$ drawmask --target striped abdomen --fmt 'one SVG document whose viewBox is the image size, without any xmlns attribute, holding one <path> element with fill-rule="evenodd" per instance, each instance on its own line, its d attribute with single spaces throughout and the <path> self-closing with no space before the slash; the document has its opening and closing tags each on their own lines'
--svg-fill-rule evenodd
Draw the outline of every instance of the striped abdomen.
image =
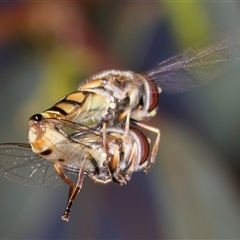
<svg viewBox="0 0 240 240">
<path fill-rule="evenodd" d="M 107 98 L 102 95 L 90 92 L 81 91 L 77 91 L 70 94 L 66 96 L 60 100 L 50 108 L 43 112 L 42 114 L 44 118 L 50 118 L 63 119 L 83 124 L 90 127 L 99 123 L 99 120 L 103 119 L 107 115 L 109 108 L 110 102 Z"/>
</svg>

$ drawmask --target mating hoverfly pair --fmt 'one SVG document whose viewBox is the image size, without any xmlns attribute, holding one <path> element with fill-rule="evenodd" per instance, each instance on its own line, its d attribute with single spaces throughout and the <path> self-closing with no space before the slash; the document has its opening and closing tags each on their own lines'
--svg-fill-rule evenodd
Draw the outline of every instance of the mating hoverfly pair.
<svg viewBox="0 0 240 240">
<path fill-rule="evenodd" d="M 171 93 L 176 93 L 189 90 L 206 84 L 220 74 L 228 70 L 239 63 L 240 51 L 240 34 L 238 30 L 224 35 L 219 36 L 196 47 L 190 48 L 181 54 L 175 56 L 163 62 L 151 71 L 142 74 L 129 71 L 110 70 L 99 73 L 87 79 L 79 86 L 77 91 L 69 94 L 61 99 L 49 109 L 41 113 L 33 115 L 29 121 L 28 144 L 14 143 L 0 145 L 0 174 L 13 181 L 32 186 L 56 186 L 64 182 L 69 185 L 68 203 L 61 220 L 68 221 L 72 204 L 80 190 L 85 176 L 96 182 L 105 184 L 112 181 L 122 185 L 129 181 L 133 172 L 138 171 L 148 172 L 154 163 L 160 139 L 160 130 L 146 124 L 147 119 L 155 116 L 159 93 L 163 91 Z M 156 134 L 156 138 L 152 145 L 139 128 L 147 130 Z M 72 173 L 78 176 L 76 184 L 71 180 Z"/>
</svg>

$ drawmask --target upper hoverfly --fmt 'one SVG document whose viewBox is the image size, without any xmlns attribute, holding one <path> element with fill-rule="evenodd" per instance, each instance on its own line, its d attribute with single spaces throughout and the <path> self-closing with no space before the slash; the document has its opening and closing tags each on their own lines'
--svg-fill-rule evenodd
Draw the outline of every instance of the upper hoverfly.
<svg viewBox="0 0 240 240">
<path fill-rule="evenodd" d="M 62 217 L 63 221 L 68 221 L 72 203 L 80 190 L 84 176 L 100 183 L 116 182 L 122 185 L 129 181 L 132 173 L 139 170 L 146 172 L 151 168 L 154 163 L 160 139 L 160 130 L 144 123 L 156 114 L 159 94 L 162 90 L 171 93 L 186 91 L 206 84 L 216 77 L 239 63 L 240 51 L 240 32 L 236 30 L 217 37 L 185 51 L 161 63 L 154 70 L 144 73 L 136 73 L 129 71 L 110 70 L 99 73 L 85 80 L 78 88 L 76 92 L 70 93 L 44 112 L 32 116 L 29 121 L 29 132 L 28 136 L 29 144 L 0 144 L 0 173 L 11 180 L 25 184 L 37 186 L 55 186 L 59 184 L 59 178 L 65 181 L 70 187 L 67 207 Z M 157 136 L 151 148 L 145 134 L 132 127 L 132 125 L 154 132 Z M 70 178 L 72 174 L 78 176 L 76 186 Z"/>
</svg>

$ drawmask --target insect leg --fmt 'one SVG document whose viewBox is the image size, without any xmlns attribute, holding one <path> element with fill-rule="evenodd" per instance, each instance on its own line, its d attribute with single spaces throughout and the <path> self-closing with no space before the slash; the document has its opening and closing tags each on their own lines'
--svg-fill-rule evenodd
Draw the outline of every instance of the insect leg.
<svg viewBox="0 0 240 240">
<path fill-rule="evenodd" d="M 151 154 L 150 160 L 144 169 L 144 172 L 147 173 L 150 169 L 154 163 L 155 162 L 155 158 L 157 153 L 160 140 L 160 130 L 157 128 L 155 128 L 144 123 L 139 122 L 135 121 L 132 120 L 132 122 L 138 126 L 155 133 L 157 134 L 157 137 L 154 143 Z"/>
<path fill-rule="evenodd" d="M 125 135 L 128 135 L 129 134 L 130 120 L 130 113 L 131 113 L 130 109 L 128 109 L 126 110 L 120 114 L 117 118 L 118 122 L 121 122 L 126 116 L 125 125 Z"/>
<path fill-rule="evenodd" d="M 106 155 L 106 159 L 108 159 L 108 151 L 107 147 L 106 132 L 107 122 L 103 122 L 102 124 L 103 134 L 103 147 L 105 151 Z"/>
<path fill-rule="evenodd" d="M 71 209 L 71 207 L 76 197 L 80 191 L 82 187 L 82 184 L 84 176 L 84 170 L 86 159 L 88 159 L 88 154 L 85 154 L 84 159 L 82 162 L 82 165 L 79 170 L 78 180 L 75 187 L 72 192 L 71 196 L 69 197 L 67 205 L 65 211 L 62 216 L 61 218 L 62 220 L 67 222 L 69 221 L 69 217 Z"/>
<path fill-rule="evenodd" d="M 69 200 L 73 192 L 74 188 L 74 183 L 64 174 L 59 166 L 56 165 L 58 164 L 55 164 L 53 165 L 56 171 L 63 180 L 65 182 L 69 185 L 69 193 L 68 200 Z"/>
<path fill-rule="evenodd" d="M 125 127 L 125 131 L 124 135 L 127 136 L 129 135 L 130 121 L 130 110 L 125 111 L 127 112 L 126 116 Z"/>
<path fill-rule="evenodd" d="M 133 147 L 131 153 L 131 155 L 128 161 L 129 162 L 127 168 L 124 169 L 124 176 L 127 181 L 129 181 L 131 177 L 132 173 L 133 172 L 135 167 L 137 163 L 136 160 L 137 162 L 137 154 L 136 156 L 137 146 L 135 142 L 134 141 Z"/>
<path fill-rule="evenodd" d="M 94 166 L 95 172 L 93 173 L 88 173 L 87 176 L 92 180 L 99 183 L 105 184 L 111 181 L 111 179 L 105 178 L 107 179 L 102 179 L 98 178 L 100 174 L 103 170 L 103 168 L 107 167 L 106 168 L 108 169 L 106 169 L 109 175 L 111 175 L 110 171 L 107 164 L 103 167 L 99 167 L 98 163 L 89 153 L 88 159 L 92 164 Z"/>
<path fill-rule="evenodd" d="M 90 179 L 97 183 L 106 184 L 111 182 L 113 180 L 111 178 L 101 179 L 100 179 L 95 176 L 91 176 Z"/>
<path fill-rule="evenodd" d="M 112 173 L 112 177 L 113 181 L 119 183 L 121 185 L 126 184 L 126 180 L 125 177 L 120 170 L 120 154 L 119 147 L 116 147 L 114 151 L 114 154 L 112 160 L 109 164 L 109 168 L 111 173 Z"/>
<path fill-rule="evenodd" d="M 103 169 L 99 170 L 99 173 L 93 175 L 93 174 L 87 176 L 96 183 L 106 184 L 112 181 L 112 175 L 109 169 L 109 167 L 106 163 L 106 169 L 108 176 L 106 177 L 105 175 L 102 179 L 100 176 L 100 174 L 102 170 L 104 171 Z"/>
</svg>

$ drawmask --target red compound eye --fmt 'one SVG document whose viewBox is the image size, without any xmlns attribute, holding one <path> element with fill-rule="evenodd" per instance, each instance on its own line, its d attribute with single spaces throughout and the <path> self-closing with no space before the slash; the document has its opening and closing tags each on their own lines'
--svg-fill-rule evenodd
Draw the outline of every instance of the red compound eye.
<svg viewBox="0 0 240 240">
<path fill-rule="evenodd" d="M 139 165 L 141 165 L 147 160 L 149 155 L 150 149 L 149 143 L 147 137 L 140 131 L 134 128 L 131 128 L 131 131 L 135 134 L 140 146 L 140 149 L 137 150 L 140 151 L 140 160 Z"/>
<path fill-rule="evenodd" d="M 148 81 L 147 82 L 149 86 L 150 93 L 149 95 L 150 99 L 149 102 L 149 106 L 148 111 L 151 112 L 155 107 L 156 109 L 157 103 L 158 105 L 158 100 L 159 96 L 158 89 L 155 83 L 153 82 L 155 81 L 150 80 Z"/>
</svg>

